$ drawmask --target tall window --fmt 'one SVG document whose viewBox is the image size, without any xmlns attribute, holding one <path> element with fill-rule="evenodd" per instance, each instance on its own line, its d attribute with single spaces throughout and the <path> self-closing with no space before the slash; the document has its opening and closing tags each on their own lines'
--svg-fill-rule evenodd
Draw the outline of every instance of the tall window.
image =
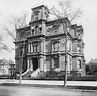
<svg viewBox="0 0 97 96">
<path fill-rule="evenodd" d="M 39 51 L 39 47 L 38 42 L 32 42 L 34 43 L 29 43 L 28 46 L 28 52 L 38 52 Z"/>
<path fill-rule="evenodd" d="M 31 43 L 29 43 L 28 46 L 28 52 L 31 52 Z"/>
<path fill-rule="evenodd" d="M 77 52 L 80 53 L 82 53 L 82 49 L 81 46 L 78 46 L 77 48 Z"/>
<path fill-rule="evenodd" d="M 72 70 L 72 59 L 73 58 L 69 57 L 69 62 L 70 66 L 69 70 Z"/>
<path fill-rule="evenodd" d="M 35 26 L 35 33 L 39 32 L 39 26 Z"/>
<path fill-rule="evenodd" d="M 35 22 L 36 21 L 39 19 L 37 15 L 35 18 Z"/>
<path fill-rule="evenodd" d="M 70 53 L 72 51 L 72 47 L 70 42 L 69 44 L 69 49 Z"/>
<path fill-rule="evenodd" d="M 54 42 L 52 45 L 52 51 L 59 51 L 59 43 L 58 42 Z"/>
<path fill-rule="evenodd" d="M 54 58 L 54 68 L 59 68 L 59 58 Z"/>
<path fill-rule="evenodd" d="M 16 46 L 15 54 L 18 55 L 19 55 L 19 46 Z"/>
<path fill-rule="evenodd" d="M 78 69 L 81 69 L 81 60 L 78 60 Z"/>
<path fill-rule="evenodd" d="M 36 35 L 40 34 L 42 30 L 42 26 L 41 25 L 37 25 L 31 28 L 31 33 L 32 35 Z"/>
<path fill-rule="evenodd" d="M 30 30 L 32 31 L 32 35 L 34 35 L 34 29 Z"/>
<path fill-rule="evenodd" d="M 39 50 L 38 42 L 34 42 L 36 43 L 32 43 L 33 51 L 34 52 L 38 52 Z"/>
</svg>

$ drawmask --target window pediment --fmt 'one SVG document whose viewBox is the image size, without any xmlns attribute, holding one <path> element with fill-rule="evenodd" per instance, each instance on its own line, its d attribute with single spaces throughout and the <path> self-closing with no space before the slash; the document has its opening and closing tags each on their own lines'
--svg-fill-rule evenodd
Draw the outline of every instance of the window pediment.
<svg viewBox="0 0 97 96">
<path fill-rule="evenodd" d="M 39 13 L 39 9 L 35 9 L 37 10 L 34 10 L 33 14 L 34 12 L 34 15 L 38 15 Z"/>
<path fill-rule="evenodd" d="M 51 27 L 47 29 L 47 32 L 50 32 L 54 33 L 58 32 L 60 25 L 61 24 L 54 23 Z"/>
</svg>

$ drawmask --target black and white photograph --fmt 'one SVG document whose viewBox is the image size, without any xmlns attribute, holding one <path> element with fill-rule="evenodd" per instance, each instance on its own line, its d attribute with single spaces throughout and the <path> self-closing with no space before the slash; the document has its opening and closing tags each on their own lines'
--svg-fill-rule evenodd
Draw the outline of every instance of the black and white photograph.
<svg viewBox="0 0 97 96">
<path fill-rule="evenodd" d="M 97 0 L 0 0 L 0 96 L 97 96 L 97 41 L 97 13 Z"/>
</svg>

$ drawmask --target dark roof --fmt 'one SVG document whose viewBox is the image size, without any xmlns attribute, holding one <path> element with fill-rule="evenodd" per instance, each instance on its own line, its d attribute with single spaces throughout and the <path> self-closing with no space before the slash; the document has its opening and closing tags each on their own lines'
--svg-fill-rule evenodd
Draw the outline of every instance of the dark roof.
<svg viewBox="0 0 97 96">
<path fill-rule="evenodd" d="M 61 22 L 60 19 L 53 19 L 55 20 L 50 20 L 45 23 L 48 24 L 55 22 Z M 65 18 L 61 18 L 61 20 L 66 20 L 70 23 L 67 17 Z"/>
<path fill-rule="evenodd" d="M 73 24 L 72 26 L 71 24 L 71 28 L 76 28 L 77 26 L 77 24 Z"/>
<path fill-rule="evenodd" d="M 17 31 L 25 30 L 29 30 L 30 28 L 30 26 L 27 26 L 17 29 Z"/>
<path fill-rule="evenodd" d="M 32 10 L 38 8 L 45 7 L 46 8 L 48 7 L 44 5 L 40 5 L 40 6 L 35 7 L 30 10 Z"/>
</svg>

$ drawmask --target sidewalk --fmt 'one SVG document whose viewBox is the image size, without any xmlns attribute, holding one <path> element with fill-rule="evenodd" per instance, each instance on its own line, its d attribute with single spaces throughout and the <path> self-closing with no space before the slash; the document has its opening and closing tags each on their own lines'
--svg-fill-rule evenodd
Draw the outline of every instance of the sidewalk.
<svg viewBox="0 0 97 96">
<path fill-rule="evenodd" d="M 5 85 L 9 86 L 7 85 L 11 86 L 25 86 L 40 87 L 63 87 L 64 81 L 56 81 L 42 80 L 22 80 L 22 84 L 20 85 L 19 84 L 19 80 L 12 80 L 8 79 L 6 80 L 0 80 L 0 85 Z M 91 90 L 97 90 L 97 81 L 67 81 L 67 88 L 72 89 L 76 89 Z"/>
</svg>

